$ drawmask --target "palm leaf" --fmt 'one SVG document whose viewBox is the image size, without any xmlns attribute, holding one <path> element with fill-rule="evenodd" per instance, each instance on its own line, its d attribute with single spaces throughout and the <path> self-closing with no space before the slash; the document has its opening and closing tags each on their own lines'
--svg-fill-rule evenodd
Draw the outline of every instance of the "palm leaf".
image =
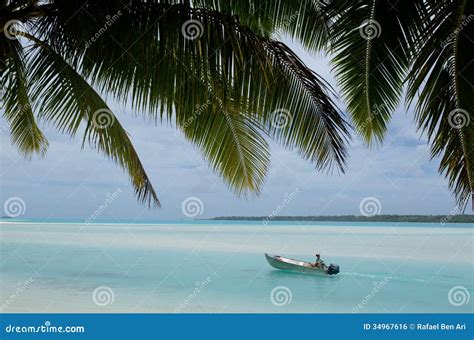
<svg viewBox="0 0 474 340">
<path fill-rule="evenodd" d="M 142 111 L 156 119 L 165 117 L 171 121 L 175 109 L 179 107 L 179 114 L 191 115 L 195 104 L 205 102 L 208 97 L 207 86 L 196 86 L 197 82 L 204 81 L 215 87 L 220 87 L 219 100 L 225 105 L 232 104 L 224 109 L 229 112 L 236 110 L 252 117 L 275 138 L 290 148 L 295 148 L 306 158 L 315 162 L 320 169 L 334 165 L 343 170 L 345 153 L 345 143 L 348 137 L 347 124 L 330 100 L 326 87 L 319 77 L 305 66 L 294 53 L 283 44 L 255 34 L 249 29 L 241 25 L 236 17 L 220 12 L 199 8 L 192 8 L 184 4 L 174 5 L 161 1 L 148 2 L 134 1 L 125 8 L 118 1 L 113 9 L 110 1 L 105 10 L 101 4 L 89 3 L 84 7 L 73 8 L 71 2 L 43 17 L 38 26 L 38 34 L 50 36 L 56 51 L 69 50 L 68 55 L 64 57 L 81 69 L 101 91 L 111 93 L 116 100 L 131 104 L 135 110 Z M 288 129 L 275 129 L 271 127 L 272 113 L 277 110 L 288 112 L 293 123 Z M 101 35 L 91 44 L 88 39 L 103 26 L 106 14 L 120 13 Z M 196 39 L 188 39 L 182 32 L 191 20 L 201 33 Z M 76 13 L 71 19 L 70 13 Z"/>
<path fill-rule="evenodd" d="M 408 64 L 406 56 L 406 48 L 402 43 L 404 39 L 404 30 L 399 17 L 410 12 L 411 5 L 406 2 L 398 2 L 394 5 L 388 6 L 385 2 L 376 0 L 350 1 L 333 1 L 325 10 L 325 14 L 329 21 L 331 41 L 331 51 L 334 55 L 332 61 L 341 90 L 345 97 L 348 109 L 356 129 L 365 140 L 370 144 L 376 141 L 382 141 L 387 129 L 387 125 L 392 113 L 399 103 L 402 91 L 402 87 Z"/>
<path fill-rule="evenodd" d="M 327 4 L 323 1 L 315 0 L 305 1 L 283 0 L 262 1 L 250 0 L 199 0 L 194 2 L 196 7 L 211 9 L 218 11 L 229 13 L 237 17 L 241 24 L 248 27 L 254 32 L 266 37 L 280 38 L 285 35 L 301 43 L 310 51 L 317 51 L 325 47 L 328 40 L 328 29 L 326 20 L 323 9 Z"/>
<path fill-rule="evenodd" d="M 209 162 L 212 168 L 220 174 L 231 189 L 235 191 L 238 195 L 245 194 L 250 191 L 259 194 L 267 172 L 269 163 L 269 152 L 267 143 L 261 134 L 257 123 L 237 112 L 227 112 L 219 102 L 210 97 L 209 101 L 198 107 L 191 119 L 178 122 L 178 126 L 184 133 L 186 138 L 195 144 Z"/>
<path fill-rule="evenodd" d="M 86 122 L 83 140 L 102 152 L 125 169 L 129 174 L 139 201 L 146 202 L 150 205 L 160 205 L 157 195 L 126 132 L 105 102 L 96 92 L 77 72 L 74 68 L 70 65 L 47 44 L 28 34 L 22 35 L 34 43 L 31 48 L 28 68 L 31 75 L 33 96 L 40 118 L 53 123 L 59 130 L 72 136 L 76 134 L 82 122 Z"/>
<path fill-rule="evenodd" d="M 9 124 L 12 142 L 24 156 L 29 156 L 35 153 L 40 155 L 44 155 L 48 147 L 48 142 L 38 126 L 34 115 L 30 101 L 29 88 L 25 72 L 25 57 L 22 46 L 18 40 L 11 40 L 2 35 L 0 38 L 0 43 L 3 57 L 0 66 L 2 90 L 3 116 Z"/>
<path fill-rule="evenodd" d="M 474 175 L 474 99 L 472 95 L 474 80 L 474 66 L 472 62 L 472 56 L 465 52 L 474 49 L 473 37 L 474 33 L 473 25 L 466 25 L 465 21 L 474 19 L 474 7 L 471 1 L 456 1 L 434 1 L 424 6 L 419 6 L 418 12 L 421 20 L 413 30 L 417 34 L 412 47 L 413 63 L 409 77 L 408 98 L 410 102 L 416 101 L 416 120 L 420 129 L 427 134 L 432 144 L 431 149 L 432 157 L 441 156 L 440 171 L 448 178 L 450 187 L 455 193 L 458 203 L 462 204 L 474 191 L 473 181 Z"/>
</svg>

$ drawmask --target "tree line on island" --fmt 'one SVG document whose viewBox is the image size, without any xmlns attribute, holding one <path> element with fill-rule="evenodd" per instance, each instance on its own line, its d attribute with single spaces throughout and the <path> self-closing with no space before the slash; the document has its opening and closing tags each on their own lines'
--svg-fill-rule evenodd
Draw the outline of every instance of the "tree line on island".
<svg viewBox="0 0 474 340">
<path fill-rule="evenodd" d="M 369 216 L 347 215 L 339 215 L 337 216 L 273 216 L 270 218 L 267 216 L 224 216 L 212 218 L 209 220 L 223 220 L 246 221 L 279 221 L 312 222 L 310 221 L 321 222 L 327 221 L 330 222 L 398 222 L 427 223 L 439 223 L 443 225 L 447 223 L 474 223 L 474 215 L 383 215 Z"/>
</svg>

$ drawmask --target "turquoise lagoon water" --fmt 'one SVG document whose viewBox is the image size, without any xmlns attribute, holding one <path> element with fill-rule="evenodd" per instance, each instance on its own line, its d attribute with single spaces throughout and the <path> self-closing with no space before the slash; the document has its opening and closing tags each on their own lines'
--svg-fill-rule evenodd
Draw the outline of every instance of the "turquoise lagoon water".
<svg viewBox="0 0 474 340">
<path fill-rule="evenodd" d="M 58 222 L 54 223 L 26 222 L 20 223 L 4 222 L 0 224 L 0 307 L 3 312 L 244 312 L 300 312 L 309 313 L 332 312 L 382 313 L 415 312 L 433 313 L 440 312 L 466 313 L 473 312 L 474 273 L 473 268 L 473 230 L 465 225 L 414 224 L 324 223 L 291 225 L 280 223 L 265 226 L 256 222 L 167 222 L 143 224 L 94 224 Z M 324 260 L 340 265 L 341 273 L 335 276 L 311 276 L 275 270 L 266 263 L 264 252 L 283 255 L 304 260 L 313 260 L 314 252 L 321 252 Z"/>
</svg>

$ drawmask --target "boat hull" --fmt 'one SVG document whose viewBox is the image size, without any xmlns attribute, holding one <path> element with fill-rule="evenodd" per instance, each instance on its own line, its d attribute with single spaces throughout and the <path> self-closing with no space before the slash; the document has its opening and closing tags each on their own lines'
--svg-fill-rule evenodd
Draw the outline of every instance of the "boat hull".
<svg viewBox="0 0 474 340">
<path fill-rule="evenodd" d="M 308 262 L 301 261 L 283 258 L 282 257 L 278 258 L 265 253 L 266 258 L 268 262 L 272 267 L 277 269 L 290 271 L 313 275 L 329 275 L 324 269 L 316 267 L 312 267 L 310 263 Z"/>
</svg>

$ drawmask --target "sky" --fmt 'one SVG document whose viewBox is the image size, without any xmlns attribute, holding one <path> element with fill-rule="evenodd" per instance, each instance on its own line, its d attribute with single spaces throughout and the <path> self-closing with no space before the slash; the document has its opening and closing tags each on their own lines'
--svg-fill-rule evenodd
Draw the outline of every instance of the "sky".
<svg viewBox="0 0 474 340">
<path fill-rule="evenodd" d="M 361 215 L 361 202 L 377 201 L 377 212 L 383 214 L 433 214 L 446 215 L 455 209 L 455 201 L 448 189 L 448 182 L 437 171 L 439 160 L 430 160 L 430 153 L 426 138 L 419 135 L 413 120 L 413 109 L 401 105 L 394 114 L 383 145 L 369 148 L 355 135 L 348 149 L 349 155 L 347 171 L 342 175 L 317 172 L 312 164 L 304 160 L 293 150 L 287 150 L 271 141 L 271 167 L 260 197 L 239 198 L 230 191 L 218 175 L 211 170 L 199 152 L 178 132 L 167 124 L 156 126 L 126 107 L 121 107 L 108 102 L 127 131 L 158 194 L 163 207 L 150 209 L 136 201 L 128 176 L 121 168 L 86 146 L 82 151 L 80 135 L 73 139 L 62 135 L 49 125 L 39 124 L 51 144 L 45 158 L 24 159 L 11 144 L 6 121 L 0 118 L 0 173 L 1 189 L 0 198 L 4 206 L 11 197 L 21 198 L 22 206 L 20 218 L 99 220 L 175 220 L 221 216 L 317 215 Z M 291 48 L 314 70 L 339 91 L 326 58 L 309 54 L 296 44 L 286 41 Z M 344 102 L 338 101 L 339 107 L 344 111 Z"/>
</svg>

